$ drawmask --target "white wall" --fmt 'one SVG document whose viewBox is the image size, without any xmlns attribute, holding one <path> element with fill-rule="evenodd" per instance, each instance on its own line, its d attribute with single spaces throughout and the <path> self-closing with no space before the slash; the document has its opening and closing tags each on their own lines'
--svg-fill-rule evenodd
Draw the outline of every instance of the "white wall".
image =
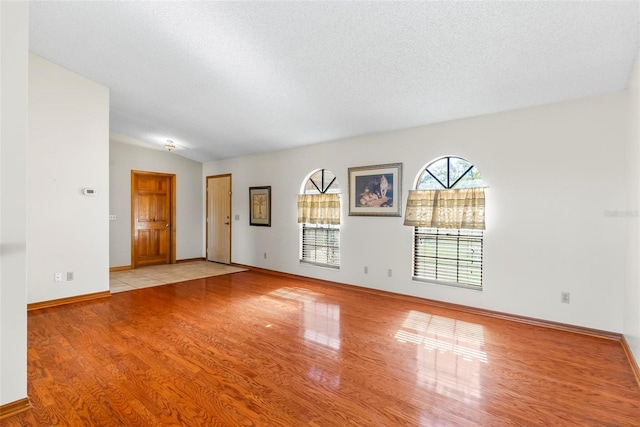
<svg viewBox="0 0 640 427">
<path fill-rule="evenodd" d="M 26 246 L 26 163 L 27 125 L 28 15 L 29 7 L 27 2 L 0 2 L 0 406 L 27 398 L 27 320 L 26 311 L 27 301 Z"/>
<path fill-rule="evenodd" d="M 629 215 L 626 219 L 627 230 L 626 281 L 623 297 L 625 305 L 624 310 L 624 334 L 638 364 L 640 364 L 640 229 L 639 225 L 640 201 L 640 72 L 640 54 L 636 59 L 634 71 L 630 83 L 628 92 L 629 100 L 629 134 L 627 158 L 626 164 L 627 168 L 627 175 L 626 182 L 628 183 L 627 208 Z"/>
<path fill-rule="evenodd" d="M 35 55 L 29 55 L 29 132 L 27 152 L 28 158 L 28 213 L 27 217 L 28 237 L 28 299 L 30 303 L 109 290 L 108 246 L 109 182 L 109 93 L 107 88 Z M 83 188 L 97 189 L 97 196 L 85 196 L 82 192 Z M 63 273 L 63 282 L 54 283 L 55 272 Z M 74 281 L 66 281 L 66 272 L 74 272 Z"/>
<path fill-rule="evenodd" d="M 110 221 L 109 258 L 109 267 L 130 266 L 131 260 L 131 170 L 138 170 L 171 174 L 176 174 L 176 260 L 204 257 L 203 210 L 203 189 L 202 164 L 170 152 L 138 146 L 134 143 L 143 144 L 126 136 L 113 133 L 110 137 L 110 213 L 116 215 L 116 221 Z"/>
<path fill-rule="evenodd" d="M 606 213 L 626 210 L 624 161 L 626 136 L 625 119 L 625 93 L 610 95 L 416 128 L 324 143 L 286 151 L 206 163 L 202 175 L 233 173 L 233 213 L 241 218 L 233 223 L 232 262 L 285 272 L 515 314 L 615 332 L 622 332 L 625 237 L 625 221 Z M 482 292 L 411 281 L 412 229 L 402 225 L 402 217 L 348 217 L 348 167 L 403 162 L 403 212 L 407 193 L 422 167 L 432 159 L 448 154 L 461 156 L 476 164 L 487 185 L 487 228 L 485 237 L 484 288 Z M 342 189 L 341 267 L 338 271 L 300 264 L 298 260 L 298 226 L 296 222 L 296 195 L 305 176 L 316 168 L 326 168 L 335 173 Z M 272 227 L 249 227 L 248 222 L 248 186 L 272 185 Z M 560 304 L 560 291 L 571 292 L 571 304 Z M 393 277 L 386 277 L 387 269 L 393 269 Z M 369 266 L 369 274 L 363 274 L 363 266 Z"/>
</svg>

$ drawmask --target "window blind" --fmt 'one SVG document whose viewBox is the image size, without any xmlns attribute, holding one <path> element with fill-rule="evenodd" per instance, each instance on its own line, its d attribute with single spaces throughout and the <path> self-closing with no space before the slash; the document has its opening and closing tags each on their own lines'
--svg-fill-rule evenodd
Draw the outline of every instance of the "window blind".
<svg viewBox="0 0 640 427">
<path fill-rule="evenodd" d="M 447 229 L 420 227 L 415 227 L 414 236 L 414 278 L 431 280 L 440 282 L 461 284 L 481 288 L 482 284 L 483 246 L 483 231 L 466 229 Z"/>
<path fill-rule="evenodd" d="M 340 252 L 339 248 L 340 234 L 340 229 L 336 226 L 303 224 L 302 228 L 301 249 L 301 262 L 309 263 L 334 268 L 339 268 L 340 262 Z"/>
</svg>

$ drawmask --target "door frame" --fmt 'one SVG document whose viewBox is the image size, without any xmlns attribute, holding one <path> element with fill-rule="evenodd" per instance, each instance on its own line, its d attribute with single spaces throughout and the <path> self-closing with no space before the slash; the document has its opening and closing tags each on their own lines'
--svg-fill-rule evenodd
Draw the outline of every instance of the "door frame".
<svg viewBox="0 0 640 427">
<path fill-rule="evenodd" d="M 171 174 L 158 172 L 135 170 L 131 170 L 130 189 L 131 201 L 130 205 L 131 211 L 131 268 L 136 269 L 135 248 L 135 205 L 134 178 L 137 175 L 151 175 L 162 176 L 170 178 L 170 192 L 171 190 L 170 205 L 170 259 L 169 264 L 176 264 L 176 174 Z"/>
<path fill-rule="evenodd" d="M 206 176 L 205 181 L 205 194 L 206 192 L 205 201 L 206 208 L 205 217 L 205 259 L 209 261 L 209 256 L 208 252 L 209 248 L 209 187 L 209 179 L 228 177 L 229 179 L 229 189 L 230 187 L 229 196 L 229 240 L 228 244 L 229 248 L 229 259 L 230 265 L 233 264 L 232 255 L 232 242 L 233 220 L 233 215 L 232 194 L 233 190 L 232 183 L 232 176 L 231 172 L 226 174 L 222 174 Z"/>
</svg>

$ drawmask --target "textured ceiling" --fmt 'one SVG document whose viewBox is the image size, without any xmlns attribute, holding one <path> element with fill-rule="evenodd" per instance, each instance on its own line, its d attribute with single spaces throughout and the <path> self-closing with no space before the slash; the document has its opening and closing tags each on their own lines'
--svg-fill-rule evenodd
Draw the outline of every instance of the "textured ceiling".
<svg viewBox="0 0 640 427">
<path fill-rule="evenodd" d="M 639 45 L 639 2 L 537 2 L 178 2 L 30 2 L 30 51 L 110 88 L 110 129 L 159 147 L 169 138 L 180 146 L 176 153 L 202 162 L 259 152 L 282 149 L 363 134 L 399 129 L 623 90 L 627 87 Z"/>
</svg>

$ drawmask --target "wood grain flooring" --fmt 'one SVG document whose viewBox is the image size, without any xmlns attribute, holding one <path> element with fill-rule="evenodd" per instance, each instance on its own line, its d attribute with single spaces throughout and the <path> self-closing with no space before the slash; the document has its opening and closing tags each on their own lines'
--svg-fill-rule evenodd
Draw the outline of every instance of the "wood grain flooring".
<svg viewBox="0 0 640 427">
<path fill-rule="evenodd" d="M 640 426 L 640 391 L 620 342 L 442 308 L 315 281 L 248 271 L 234 274 L 114 294 L 111 298 L 31 311 L 28 318 L 28 393 L 33 409 L 0 422 L 4 426 L 466 426 Z"/>
</svg>

